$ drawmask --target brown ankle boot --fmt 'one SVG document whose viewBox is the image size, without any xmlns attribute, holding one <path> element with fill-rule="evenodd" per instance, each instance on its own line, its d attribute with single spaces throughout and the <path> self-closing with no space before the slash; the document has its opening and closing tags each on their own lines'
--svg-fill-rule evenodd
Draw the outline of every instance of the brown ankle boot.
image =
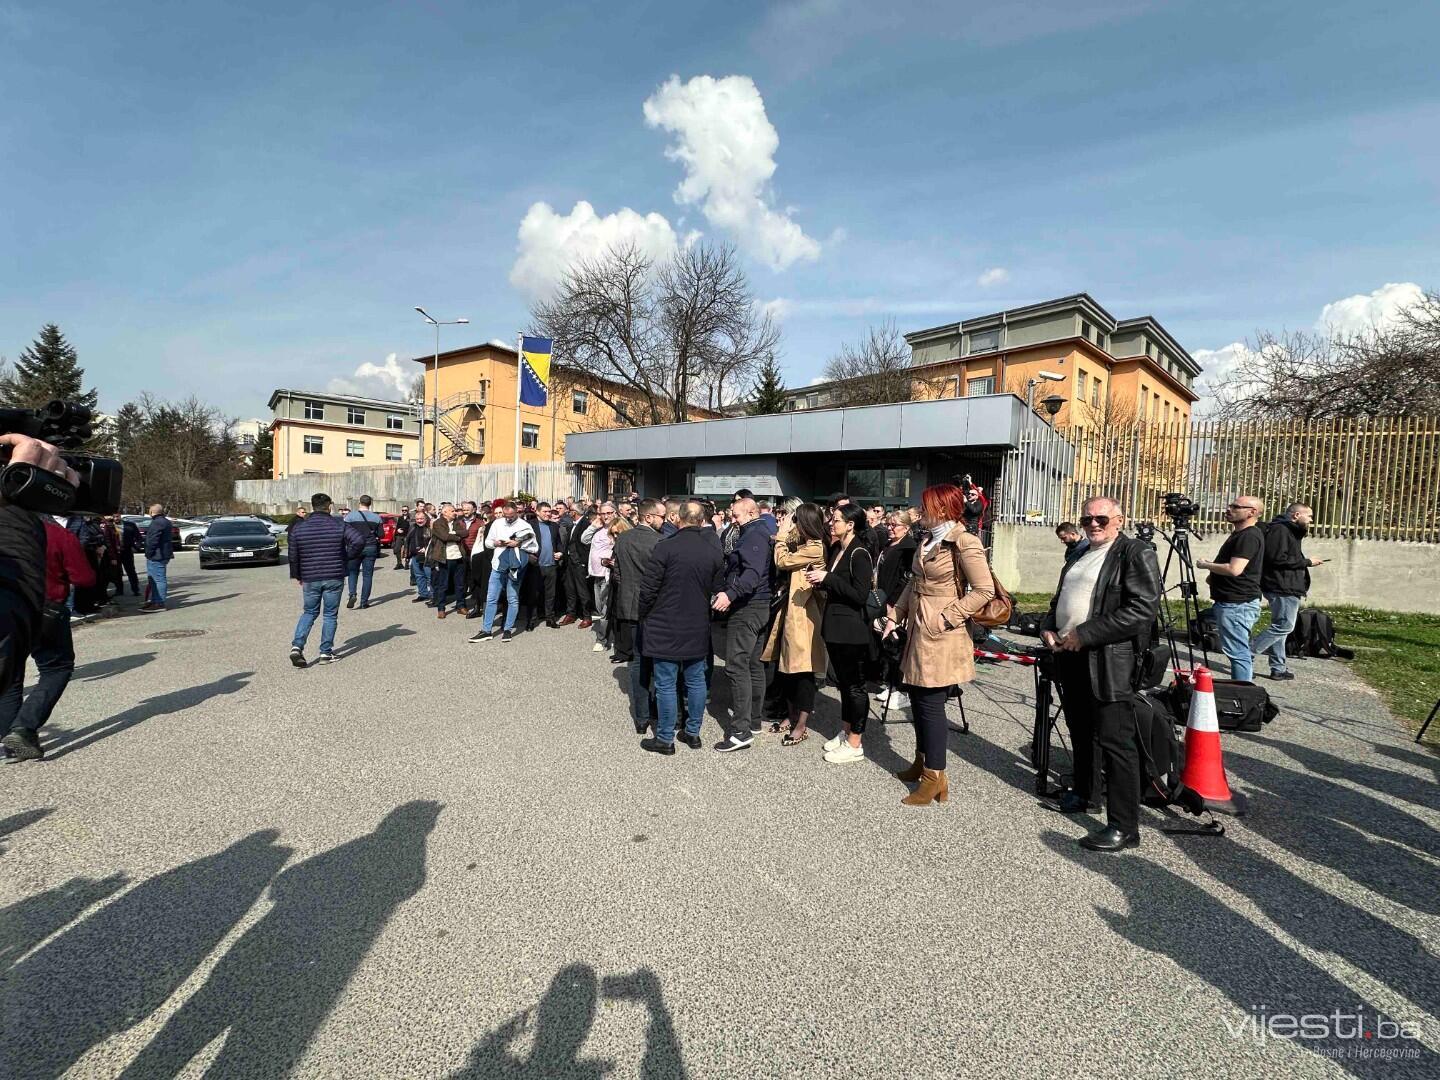
<svg viewBox="0 0 1440 1080">
<path fill-rule="evenodd" d="M 924 753 L 918 752 L 912 765 L 896 774 L 898 779 L 908 783 L 919 781 L 924 771 Z"/>
<path fill-rule="evenodd" d="M 922 770 L 919 787 L 912 794 L 901 800 L 904 805 L 927 805 L 934 801 L 943 803 L 948 801 L 948 780 L 944 770 L 935 770 L 926 768 Z"/>
</svg>

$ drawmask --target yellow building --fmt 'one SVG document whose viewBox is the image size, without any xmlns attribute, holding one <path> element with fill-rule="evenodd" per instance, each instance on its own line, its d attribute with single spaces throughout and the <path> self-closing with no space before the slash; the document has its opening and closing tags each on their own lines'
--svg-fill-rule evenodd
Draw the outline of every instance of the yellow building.
<svg viewBox="0 0 1440 1080">
<path fill-rule="evenodd" d="M 274 415 L 270 428 L 273 437 L 272 478 L 277 479 L 308 473 L 348 472 L 356 468 L 399 465 L 419 461 L 420 425 L 414 406 L 395 401 L 285 389 L 274 390 L 268 404 Z"/>
<path fill-rule="evenodd" d="M 1049 396 L 1061 399 L 1054 423 L 1060 427 L 1097 428 L 1137 422 L 1188 423 L 1197 396 L 1192 386 L 1201 369 L 1184 348 L 1150 315 L 1119 321 L 1084 293 L 905 334 L 911 347 L 917 397 L 949 397 L 1008 392 L 1025 399 L 1029 390 L 1037 404 Z"/>
<path fill-rule="evenodd" d="M 442 464 L 513 464 L 516 459 L 516 426 L 520 426 L 520 463 L 563 462 L 566 435 L 626 425 L 609 402 L 631 409 L 637 418 L 646 414 L 639 395 L 630 387 L 608 381 L 571 377 L 554 365 L 546 408 L 517 407 L 518 353 L 511 347 L 490 343 L 439 353 L 437 403 L 437 361 L 434 354 L 412 358 L 424 367 L 425 384 L 423 461 L 437 460 Z M 691 419 L 708 419 L 717 414 L 692 408 Z"/>
</svg>

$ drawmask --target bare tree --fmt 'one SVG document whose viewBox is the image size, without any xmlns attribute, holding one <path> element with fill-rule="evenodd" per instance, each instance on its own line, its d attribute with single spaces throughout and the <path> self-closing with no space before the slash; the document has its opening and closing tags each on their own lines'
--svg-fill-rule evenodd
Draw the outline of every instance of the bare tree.
<svg viewBox="0 0 1440 1080">
<path fill-rule="evenodd" d="M 1429 415 L 1440 413 L 1440 385 L 1433 376 L 1440 359 L 1440 294 L 1428 291 L 1420 302 L 1398 313 L 1395 322 L 1356 333 L 1321 334 L 1300 332 L 1282 333 L 1260 332 L 1243 353 L 1236 369 L 1217 391 L 1218 414 L 1225 419 L 1318 419 Z"/>
<path fill-rule="evenodd" d="M 910 349 L 893 320 L 887 320 L 878 326 L 871 326 L 857 345 L 843 344 L 839 353 L 828 361 L 823 370 L 824 379 L 835 384 L 831 390 L 832 404 L 844 406 L 861 406 L 909 401 L 919 396 L 939 396 L 934 392 L 943 380 L 925 377 L 912 367 Z"/>
<path fill-rule="evenodd" d="M 746 385 L 778 345 L 778 331 L 768 316 L 760 312 L 732 248 L 694 243 L 659 265 L 633 245 L 613 248 L 600 258 L 580 263 L 567 273 L 553 298 L 535 305 L 531 314 L 536 331 L 554 340 L 553 389 L 583 388 L 610 407 L 624 424 L 641 425 L 686 421 L 692 406 L 724 400 L 724 383 Z"/>
</svg>

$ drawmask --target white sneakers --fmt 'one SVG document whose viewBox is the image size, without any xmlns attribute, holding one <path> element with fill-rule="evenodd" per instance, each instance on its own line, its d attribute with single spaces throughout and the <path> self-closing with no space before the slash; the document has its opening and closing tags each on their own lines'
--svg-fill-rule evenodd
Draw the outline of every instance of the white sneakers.
<svg viewBox="0 0 1440 1080">
<path fill-rule="evenodd" d="M 824 743 L 822 749 L 827 754 L 839 748 L 841 744 L 846 741 L 843 734 L 838 734 Z"/>
<path fill-rule="evenodd" d="M 847 740 L 841 739 L 838 746 L 827 751 L 824 755 L 824 760 L 829 763 L 836 764 L 842 764 L 863 761 L 865 757 L 863 747 L 852 746 Z"/>
<path fill-rule="evenodd" d="M 889 690 L 887 702 L 885 694 L 877 695 L 877 699 L 880 703 L 882 708 L 897 710 L 908 707 L 908 700 L 906 695 L 898 690 Z"/>
<path fill-rule="evenodd" d="M 606 650 L 606 646 L 598 640 L 592 647 L 592 652 L 603 652 Z"/>
</svg>

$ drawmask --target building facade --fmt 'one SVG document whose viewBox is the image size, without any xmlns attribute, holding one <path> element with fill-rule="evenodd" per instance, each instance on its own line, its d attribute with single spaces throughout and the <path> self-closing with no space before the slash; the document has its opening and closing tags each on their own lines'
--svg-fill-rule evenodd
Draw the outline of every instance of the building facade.
<svg viewBox="0 0 1440 1080">
<path fill-rule="evenodd" d="M 273 440 L 272 475 L 275 480 L 306 473 L 347 472 L 357 468 L 414 464 L 420 459 L 421 426 L 415 407 L 404 402 L 278 388 L 267 402 L 274 416 L 270 426 Z"/>
<path fill-rule="evenodd" d="M 1141 422 L 1188 424 L 1197 395 L 1193 386 L 1202 369 L 1186 350 L 1150 315 L 1118 321 L 1087 294 L 1083 293 L 905 334 L 911 348 L 917 398 L 960 397 L 1006 392 L 1039 402 L 1050 396 L 1061 399 L 1054 423 L 1059 427 L 1100 428 Z"/>
<path fill-rule="evenodd" d="M 546 407 L 517 406 L 518 352 L 512 347 L 489 343 L 440 353 L 412 358 L 413 362 L 424 365 L 425 387 L 423 460 L 455 465 L 512 464 L 516 461 L 516 434 L 519 427 L 519 461 L 523 464 L 563 461 L 568 435 L 631 425 L 617 413 L 617 406 L 637 417 L 645 415 L 641 397 L 631 388 L 612 382 L 570 378 L 560 367 L 553 367 Z M 691 409 L 694 419 L 710 419 L 714 414 L 702 409 Z"/>
</svg>

